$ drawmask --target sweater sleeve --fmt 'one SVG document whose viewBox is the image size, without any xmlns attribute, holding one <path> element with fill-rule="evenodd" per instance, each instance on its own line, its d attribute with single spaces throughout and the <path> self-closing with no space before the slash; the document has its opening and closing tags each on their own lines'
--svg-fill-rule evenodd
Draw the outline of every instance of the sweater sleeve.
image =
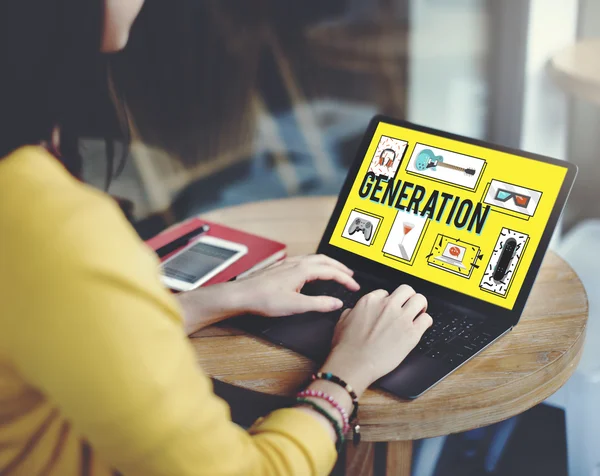
<svg viewBox="0 0 600 476">
<path fill-rule="evenodd" d="M 328 475 L 335 461 L 334 446 L 322 424 L 310 415 L 294 409 L 281 409 L 259 422 L 248 432 L 231 422 L 228 405 L 213 394 L 210 380 L 200 369 L 181 325 L 180 312 L 174 299 L 160 284 L 156 260 L 140 241 L 113 204 L 101 196 L 81 203 L 60 230 L 43 243 L 36 252 L 36 259 L 24 260 L 19 275 L 35 277 L 36 287 L 15 286 L 15 298 L 20 304 L 10 318 L 10 353 L 16 367 L 26 381 L 37 388 L 55 403 L 103 460 L 126 475 Z"/>
</svg>

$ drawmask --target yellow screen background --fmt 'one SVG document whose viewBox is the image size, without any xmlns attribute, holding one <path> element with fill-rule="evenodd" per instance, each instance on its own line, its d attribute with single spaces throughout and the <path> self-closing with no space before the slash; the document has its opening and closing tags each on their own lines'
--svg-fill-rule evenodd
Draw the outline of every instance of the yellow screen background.
<svg viewBox="0 0 600 476">
<path fill-rule="evenodd" d="M 512 309 L 517 298 L 566 175 L 566 168 L 398 126 L 380 123 L 376 130 L 333 233 L 330 244 L 418 277 L 505 308 Z M 446 225 L 444 218 L 440 222 L 429 220 L 411 264 L 384 255 L 383 250 L 398 210 L 386 203 L 377 203 L 359 196 L 359 190 L 380 142 L 382 136 L 406 141 L 408 145 L 396 175 L 396 179 L 424 186 L 428 192 L 436 190 L 471 200 L 475 204 L 483 200 L 483 194 L 488 184 L 494 179 L 543 192 L 533 218 L 524 219 L 515 214 L 500 213 L 492 206 L 481 234 L 458 229 L 452 224 Z M 423 144 L 485 160 L 486 164 L 476 189 L 472 191 L 407 173 L 406 169 L 417 143 Z M 529 240 L 519 260 L 519 266 L 514 272 L 508 293 L 503 297 L 481 289 L 480 283 L 502 228 L 517 230 L 529 236 Z M 439 235 L 450 236 L 478 246 L 483 257 L 478 268 L 474 268 L 469 278 L 450 273 L 431 265 L 431 251 Z M 382 218 L 370 247 L 343 237 L 351 212 L 356 209 Z"/>
</svg>

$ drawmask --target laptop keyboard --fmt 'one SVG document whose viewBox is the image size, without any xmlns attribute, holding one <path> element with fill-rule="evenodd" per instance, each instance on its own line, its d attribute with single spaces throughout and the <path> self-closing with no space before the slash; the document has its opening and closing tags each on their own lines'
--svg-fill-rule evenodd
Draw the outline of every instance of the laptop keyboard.
<svg viewBox="0 0 600 476">
<path fill-rule="evenodd" d="M 451 308 L 440 310 L 434 308 L 428 310 L 433 319 L 433 325 L 424 334 L 420 342 L 412 353 L 425 355 L 431 358 L 443 360 L 453 365 L 461 364 L 494 340 L 494 336 L 484 329 L 482 320 L 466 316 Z"/>
<path fill-rule="evenodd" d="M 483 325 L 483 320 L 467 316 L 452 308 L 437 306 L 430 302 L 428 313 L 433 317 L 433 325 L 426 331 L 418 344 L 411 354 L 424 355 L 430 358 L 444 361 L 456 367 L 464 362 L 495 339 L 494 335 L 488 332 Z M 353 308 L 361 297 L 376 288 L 361 285 L 361 291 L 354 292 L 334 281 L 322 281 L 308 284 L 302 292 L 309 295 L 326 295 L 336 297 L 344 302 L 344 309 Z M 340 313 L 334 313 L 327 318 L 337 321 Z"/>
</svg>

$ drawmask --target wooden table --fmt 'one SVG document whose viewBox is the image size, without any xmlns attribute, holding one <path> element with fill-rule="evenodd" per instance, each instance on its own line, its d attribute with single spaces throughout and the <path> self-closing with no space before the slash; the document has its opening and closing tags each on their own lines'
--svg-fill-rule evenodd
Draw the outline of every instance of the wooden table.
<svg viewBox="0 0 600 476">
<path fill-rule="evenodd" d="M 372 475 L 375 442 L 387 442 L 387 475 L 410 475 L 412 440 L 460 432 L 487 425 L 512 417 L 541 402 L 560 388 L 572 374 L 581 355 L 588 312 L 586 294 L 580 281 L 571 268 L 554 253 L 548 252 L 520 323 L 511 333 L 415 401 L 402 401 L 382 391 L 368 390 L 362 398 L 360 417 L 364 442 L 356 450 L 349 445 L 346 460 L 347 474 Z M 202 367 L 214 378 L 246 388 L 282 395 L 293 395 L 315 369 L 313 362 L 298 354 L 232 328 L 212 327 L 198 333 L 191 338 Z M 254 203 L 220 210 L 203 216 L 208 219 L 287 243 L 290 256 L 314 252 L 334 206 L 336 199 L 328 197 L 310 197 Z"/>
<path fill-rule="evenodd" d="M 550 74 L 560 87 L 564 90 L 573 95 L 590 101 L 596 104 L 600 105 L 600 40 L 594 39 L 579 42 L 561 51 L 550 60 L 549 67 Z"/>
</svg>

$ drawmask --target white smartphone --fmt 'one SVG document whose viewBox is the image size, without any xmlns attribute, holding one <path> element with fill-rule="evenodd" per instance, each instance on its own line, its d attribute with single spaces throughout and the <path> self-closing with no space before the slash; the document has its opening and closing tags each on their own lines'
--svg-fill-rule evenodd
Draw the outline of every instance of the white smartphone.
<svg viewBox="0 0 600 476">
<path fill-rule="evenodd" d="M 247 246 L 210 236 L 202 236 L 162 263 L 161 264 L 162 282 L 169 288 L 180 291 L 187 291 L 197 288 L 238 260 L 248 252 Z"/>
</svg>

